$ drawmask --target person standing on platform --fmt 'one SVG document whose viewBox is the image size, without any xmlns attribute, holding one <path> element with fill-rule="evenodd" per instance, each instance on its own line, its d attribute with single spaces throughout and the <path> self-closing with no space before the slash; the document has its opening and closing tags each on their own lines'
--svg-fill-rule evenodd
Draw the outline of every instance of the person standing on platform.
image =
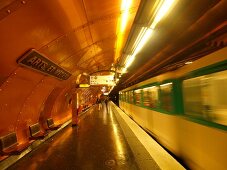
<svg viewBox="0 0 227 170">
<path fill-rule="evenodd" d="M 109 98 L 107 96 L 105 99 L 106 110 L 108 114 L 108 104 Z"/>
<path fill-rule="evenodd" d="M 102 109 L 101 108 L 101 100 L 102 99 L 98 98 L 97 97 L 96 104 L 98 104 L 98 110 Z"/>
</svg>

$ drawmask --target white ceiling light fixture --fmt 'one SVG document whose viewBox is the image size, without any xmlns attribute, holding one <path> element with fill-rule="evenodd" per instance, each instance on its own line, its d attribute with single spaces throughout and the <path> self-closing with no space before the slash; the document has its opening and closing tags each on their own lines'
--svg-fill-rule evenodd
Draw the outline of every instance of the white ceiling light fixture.
<svg viewBox="0 0 227 170">
<path fill-rule="evenodd" d="M 188 65 L 194 63 L 192 61 L 189 61 L 185 62 L 185 65 Z"/>
<path fill-rule="evenodd" d="M 142 27 L 139 34 L 138 34 L 135 42 L 134 43 L 132 50 L 132 54 L 127 56 L 124 65 L 125 65 L 123 69 L 122 67 L 122 73 L 126 73 L 127 72 L 127 68 L 132 64 L 136 57 L 136 56 L 141 50 L 151 37 L 154 30 L 156 26 L 160 21 L 170 10 L 176 2 L 176 0 L 162 0 L 158 6 L 157 13 L 156 11 L 155 16 L 153 20 L 149 25 L 148 27 Z"/>
<path fill-rule="evenodd" d="M 161 6 L 155 15 L 155 17 L 153 21 L 150 26 L 151 29 L 155 29 L 155 28 L 158 23 L 170 10 L 173 5 L 175 0 L 165 0 L 160 3 L 162 3 Z"/>
</svg>

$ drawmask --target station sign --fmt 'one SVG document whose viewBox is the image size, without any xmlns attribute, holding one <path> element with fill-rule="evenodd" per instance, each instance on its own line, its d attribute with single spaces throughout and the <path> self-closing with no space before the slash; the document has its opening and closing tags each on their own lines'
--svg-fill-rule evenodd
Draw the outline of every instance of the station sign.
<svg viewBox="0 0 227 170">
<path fill-rule="evenodd" d="M 71 75 L 72 74 L 68 72 L 50 60 L 42 54 L 41 54 L 37 51 L 35 49 L 31 49 L 23 56 L 17 61 L 18 63 L 19 64 L 32 69 L 43 73 L 47 75 L 53 76 L 61 80 L 67 80 Z"/>
<path fill-rule="evenodd" d="M 115 83 L 114 80 L 114 76 L 112 75 L 104 75 L 102 76 L 90 76 L 90 85 L 112 85 L 112 87 Z"/>
</svg>

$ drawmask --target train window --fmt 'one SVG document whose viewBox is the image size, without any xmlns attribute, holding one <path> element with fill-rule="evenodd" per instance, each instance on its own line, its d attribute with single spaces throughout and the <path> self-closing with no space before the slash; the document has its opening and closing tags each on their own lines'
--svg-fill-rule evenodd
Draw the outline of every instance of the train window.
<svg viewBox="0 0 227 170">
<path fill-rule="evenodd" d="M 126 101 L 126 94 L 127 93 L 123 92 L 123 101 Z"/>
<path fill-rule="evenodd" d="M 123 93 L 119 92 L 119 100 L 122 100 L 122 94 Z"/>
<path fill-rule="evenodd" d="M 173 83 L 171 82 L 169 83 L 167 83 L 160 85 L 161 101 L 161 108 L 166 111 L 171 112 L 173 112 L 173 93 L 172 91 L 173 87 Z"/>
<path fill-rule="evenodd" d="M 133 96 L 133 91 L 129 91 L 129 103 L 134 103 Z"/>
<path fill-rule="evenodd" d="M 158 102 L 158 87 L 156 86 L 151 86 L 153 87 L 148 87 L 143 89 L 143 105 L 146 106 L 153 108 L 157 108 Z"/>
<path fill-rule="evenodd" d="M 135 100 L 135 104 L 141 104 L 141 99 L 142 95 L 141 91 L 143 90 L 139 89 L 134 91 Z"/>
<path fill-rule="evenodd" d="M 227 93 L 226 89 L 227 85 L 227 70 L 207 75 L 189 79 L 183 81 L 183 92 L 184 106 L 185 114 L 191 115 L 200 118 L 210 121 L 218 123 L 218 124 L 227 125 L 227 101 L 226 99 Z"/>
<path fill-rule="evenodd" d="M 125 93 L 125 99 L 126 97 L 125 101 L 128 102 L 129 102 L 129 96 L 127 95 L 129 95 L 128 91 L 126 92 Z"/>
<path fill-rule="evenodd" d="M 122 92 L 121 97 L 122 101 L 124 101 L 124 92 Z"/>
</svg>

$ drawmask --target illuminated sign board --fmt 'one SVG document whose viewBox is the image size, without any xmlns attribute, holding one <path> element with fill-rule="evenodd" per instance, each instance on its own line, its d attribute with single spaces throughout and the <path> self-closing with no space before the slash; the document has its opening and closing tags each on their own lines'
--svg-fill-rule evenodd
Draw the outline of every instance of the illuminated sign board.
<svg viewBox="0 0 227 170">
<path fill-rule="evenodd" d="M 17 61 L 18 63 L 19 64 L 37 71 L 41 72 L 45 74 L 50 75 L 62 80 L 67 80 L 71 75 L 72 74 L 66 71 L 62 68 L 53 62 L 51 61 L 42 54 L 33 49 L 29 51 Z"/>
<path fill-rule="evenodd" d="M 108 76 L 106 75 L 104 76 L 90 76 L 90 85 L 113 85 L 115 84 L 114 80 L 114 76 L 112 75 L 108 75 Z"/>
<path fill-rule="evenodd" d="M 88 84 L 79 84 L 79 87 L 82 88 L 87 88 L 91 86 Z"/>
</svg>

